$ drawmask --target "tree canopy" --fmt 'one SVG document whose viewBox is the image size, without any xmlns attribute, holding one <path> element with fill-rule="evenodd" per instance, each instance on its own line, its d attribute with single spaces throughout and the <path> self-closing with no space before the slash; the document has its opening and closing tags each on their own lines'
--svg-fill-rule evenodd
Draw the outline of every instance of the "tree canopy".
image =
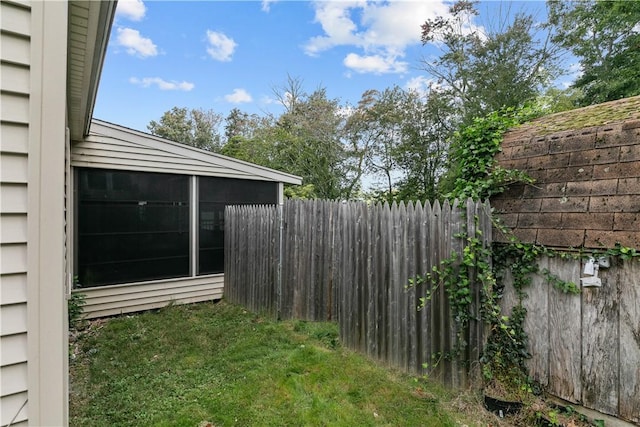
<svg viewBox="0 0 640 427">
<path fill-rule="evenodd" d="M 221 143 L 221 139 L 218 129 L 222 121 L 222 115 L 211 110 L 179 108 L 174 106 L 170 111 L 165 112 L 158 122 L 152 120 L 147 127 L 152 134 L 202 149 L 213 151 L 219 151 Z"/>
<path fill-rule="evenodd" d="M 556 51 L 550 43 L 548 35 L 541 34 L 535 26 L 533 16 L 520 12 L 509 22 L 507 17 L 498 17 L 500 25 L 483 25 L 474 1 L 460 0 L 449 7 L 449 15 L 427 20 L 422 27 L 422 44 L 433 43 L 441 47 L 442 54 L 436 58 L 423 58 L 420 65 L 434 81 L 432 89 L 436 91 L 460 112 L 460 122 L 469 124 L 475 118 L 503 108 L 520 107 L 532 101 L 549 86 L 559 72 Z"/>
<path fill-rule="evenodd" d="M 580 106 L 595 104 L 640 94 L 640 1 L 620 1 L 588 0 L 567 2 L 567 1 L 548 1 L 549 18 L 547 26 L 554 30 L 553 41 L 573 54 L 579 61 L 581 73 L 572 86 L 581 90 L 583 94 L 579 101 Z"/>
<path fill-rule="evenodd" d="M 150 132 L 183 143 L 301 176 L 304 186 L 286 188 L 285 192 L 289 197 L 336 199 L 416 200 L 443 198 L 462 185 L 475 165 L 459 165 L 460 150 L 472 149 L 461 143 L 461 137 L 473 135 L 481 124 L 495 123 L 498 112 L 515 111 L 533 104 L 535 111 L 555 112 L 604 101 L 640 94 L 640 2 L 592 0 L 547 2 L 548 21 L 542 25 L 530 14 L 521 11 L 491 18 L 481 16 L 475 1 L 460 0 L 452 3 L 447 14 L 426 20 L 420 29 L 422 42 L 439 48 L 439 54 L 422 58 L 419 65 L 432 84 L 425 92 L 411 91 L 398 86 L 366 90 L 355 107 L 330 98 L 324 86 L 308 92 L 301 78 L 287 75 L 284 84 L 272 88 L 273 95 L 283 108 L 280 115 L 255 115 L 233 108 L 225 118 L 210 110 L 175 107 L 147 125 Z M 579 61 L 581 72 L 568 88 L 556 86 L 558 76 L 569 75 L 568 66 L 560 67 L 561 51 L 569 52 Z"/>
</svg>

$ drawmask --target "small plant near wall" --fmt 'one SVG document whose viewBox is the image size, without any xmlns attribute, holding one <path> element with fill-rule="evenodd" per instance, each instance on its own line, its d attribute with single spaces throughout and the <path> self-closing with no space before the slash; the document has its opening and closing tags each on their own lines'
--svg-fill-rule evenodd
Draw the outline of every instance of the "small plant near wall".
<svg viewBox="0 0 640 427">
<path fill-rule="evenodd" d="M 77 329 L 80 324 L 82 320 L 82 316 L 84 312 L 84 306 L 86 303 L 86 294 L 76 292 L 71 294 L 68 299 L 68 323 L 70 329 Z M 78 288 L 79 286 L 77 275 L 74 279 L 74 288 Z"/>
</svg>

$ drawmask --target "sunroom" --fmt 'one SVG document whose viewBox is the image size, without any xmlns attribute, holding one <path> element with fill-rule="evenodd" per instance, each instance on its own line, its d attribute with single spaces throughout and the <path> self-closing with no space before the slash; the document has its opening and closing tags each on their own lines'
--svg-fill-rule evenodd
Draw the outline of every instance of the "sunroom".
<svg viewBox="0 0 640 427">
<path fill-rule="evenodd" d="M 158 308 L 172 302 L 183 303 L 218 299 L 222 297 L 224 282 L 224 210 L 226 205 L 251 204 L 277 204 L 283 201 L 283 184 L 301 184 L 298 177 L 191 147 L 103 121 L 93 120 L 87 137 L 71 146 L 68 208 L 69 236 L 69 271 L 73 272 L 72 282 L 73 292 L 85 294 L 84 313 L 89 318 Z"/>
</svg>

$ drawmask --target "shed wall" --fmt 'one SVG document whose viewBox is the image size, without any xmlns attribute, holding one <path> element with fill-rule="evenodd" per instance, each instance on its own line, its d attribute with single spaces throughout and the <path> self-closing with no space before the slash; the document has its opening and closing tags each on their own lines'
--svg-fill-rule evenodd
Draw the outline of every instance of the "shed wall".
<svg viewBox="0 0 640 427">
<path fill-rule="evenodd" d="M 27 202 L 29 135 L 30 65 L 31 9 L 29 5 L 3 1 L 0 4 L 0 88 L 1 92 L 0 127 L 0 342 L 0 425 L 4 426 L 12 422 L 14 426 L 27 421 L 28 415 L 27 401 L 28 379 L 27 361 L 28 357 L 27 316 L 27 243 L 28 239 Z"/>
</svg>

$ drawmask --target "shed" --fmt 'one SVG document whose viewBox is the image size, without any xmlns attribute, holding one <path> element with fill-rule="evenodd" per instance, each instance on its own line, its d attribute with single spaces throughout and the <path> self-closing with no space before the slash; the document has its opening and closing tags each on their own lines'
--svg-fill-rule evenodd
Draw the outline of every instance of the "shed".
<svg viewBox="0 0 640 427">
<path fill-rule="evenodd" d="M 587 255 L 593 250 L 603 251 L 618 245 L 640 249 L 640 96 L 637 96 L 543 117 L 513 129 L 505 135 L 497 161 L 502 167 L 524 170 L 537 181 L 532 185 L 516 185 L 490 201 L 503 222 L 523 241 L 563 250 L 580 249 Z M 556 288 L 554 280 L 544 275 L 533 277 L 523 304 L 527 314 L 524 325 L 531 357 L 527 362 L 530 376 L 544 387 L 547 392 L 566 401 L 618 417 L 636 424 L 640 423 L 640 284 L 640 261 L 636 259 L 604 258 L 590 261 L 584 258 L 542 256 L 538 261 L 539 268 L 561 279 L 582 286 L 578 295 L 567 294 Z M 507 277 L 501 302 L 504 312 L 508 313 L 517 299 L 517 292 Z M 494 230 L 494 240 L 502 240 L 506 237 Z"/>
<path fill-rule="evenodd" d="M 224 207 L 231 204 L 282 204 L 284 184 L 301 184 L 301 179 L 295 176 L 184 145 L 142 132 L 94 119 L 88 135 L 80 141 L 71 143 L 72 195 L 70 203 L 73 257 L 69 257 L 75 278 L 74 291 L 86 295 L 85 315 L 89 318 L 131 312 L 160 307 L 170 302 L 193 302 L 221 298 L 223 292 L 224 240 Z"/>
</svg>

